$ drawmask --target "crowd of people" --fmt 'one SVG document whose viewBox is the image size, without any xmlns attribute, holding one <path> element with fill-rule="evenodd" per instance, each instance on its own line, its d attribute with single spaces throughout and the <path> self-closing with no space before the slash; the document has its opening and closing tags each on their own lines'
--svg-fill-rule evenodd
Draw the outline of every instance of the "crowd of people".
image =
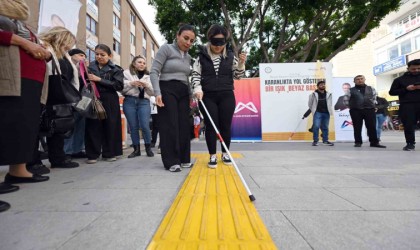
<svg viewBox="0 0 420 250">
<path fill-rule="evenodd" d="M 365 83 L 366 79 L 363 75 L 358 75 L 354 77 L 355 86 L 352 88 L 348 82 L 343 84 L 344 95 L 339 98 L 333 108 L 338 111 L 349 109 L 350 116 L 352 121 L 354 136 L 354 147 L 362 147 L 363 142 L 362 135 L 362 129 L 364 123 L 370 143 L 370 147 L 383 148 L 387 146 L 380 144 L 383 125 L 387 117 L 387 109 L 389 105 L 388 101 L 384 98 L 378 96 L 376 90 Z M 420 120 L 420 59 L 415 59 L 407 63 L 407 71 L 402 76 L 395 78 L 388 93 L 392 96 L 398 96 L 400 101 L 399 114 L 403 126 L 406 144 L 403 148 L 404 151 L 413 151 L 415 148 L 415 130 Z M 331 93 L 326 92 L 325 80 L 317 82 L 317 88 L 309 97 L 308 103 L 310 111 L 313 115 L 313 125 L 310 131 L 313 132 L 313 139 L 312 146 L 319 146 L 319 131 L 321 128 L 323 145 L 334 146 L 334 144 L 328 141 L 329 125 L 330 116 L 333 114 Z"/>
<path fill-rule="evenodd" d="M 158 50 L 149 74 L 145 56 L 139 55 L 134 57 L 128 69 L 124 69 L 112 62 L 112 51 L 106 44 L 98 44 L 95 48 L 95 60 L 87 63 L 85 51 L 75 47 L 76 37 L 64 27 L 53 27 L 40 34 L 35 34 L 24 24 L 30 14 L 24 0 L 0 2 L 0 49 L 8 57 L 0 57 L 5 68 L 1 71 L 0 92 L 0 115 L 5 118 L 0 121 L 0 165 L 9 165 L 9 170 L 0 186 L 0 193 L 17 192 L 19 183 L 32 183 L 48 181 L 51 168 L 75 168 L 80 166 L 73 158 L 86 158 L 86 163 L 94 164 L 101 160 L 110 162 L 115 161 L 123 155 L 122 130 L 119 96 L 124 96 L 123 109 L 131 136 L 133 151 L 128 158 L 141 156 L 139 131 L 141 130 L 147 157 L 154 157 L 153 149 L 156 145 L 158 132 L 160 133 L 158 149 L 161 155 L 164 168 L 172 172 L 191 167 L 191 127 L 195 125 L 195 138 L 199 131 L 201 123 L 199 108 L 191 109 L 191 98 L 203 100 L 220 130 L 227 145 L 230 145 L 230 129 L 235 103 L 232 81 L 244 75 L 246 55 L 242 53 L 237 58 L 227 44 L 229 34 L 224 26 L 214 25 L 208 31 L 208 43 L 202 47 L 193 69 L 193 83 L 190 84 L 191 63 L 192 59 L 188 52 L 195 40 L 196 34 L 193 26 L 187 24 L 181 25 L 173 43 L 164 45 Z M 87 89 L 95 95 L 91 102 L 99 100 L 107 117 L 85 115 L 76 108 L 85 102 L 83 94 Z M 206 140 L 210 155 L 209 167 L 216 168 L 216 134 L 205 115 Z M 39 151 L 40 143 L 48 154 L 50 169 L 42 162 L 43 157 Z M 57 117 L 69 108 L 71 112 L 64 125 Z M 229 157 L 223 150 L 221 158 L 225 164 L 231 164 Z M 6 210 L 11 206 L 6 202 L 0 201 L 0 211 Z M 152 117 L 152 127 L 148 124 Z"/>
<path fill-rule="evenodd" d="M 40 143 L 48 150 L 48 158 L 52 168 L 74 168 L 80 166 L 73 158 L 86 158 L 86 163 L 95 164 L 101 159 L 108 162 L 114 162 L 123 155 L 121 115 L 119 97 L 124 95 L 123 108 L 130 131 L 133 150 L 127 158 L 141 157 L 140 134 L 141 129 L 146 156 L 154 157 L 153 149 L 156 145 L 158 131 L 160 135 L 158 148 L 164 168 L 172 172 L 180 172 L 184 168 L 191 168 L 191 138 L 198 138 L 203 116 L 205 128 L 205 139 L 209 155 L 208 168 L 215 169 L 221 163 L 231 166 L 232 162 L 225 148 L 221 146 L 221 155 L 217 156 L 217 135 L 212 123 L 217 127 L 228 150 L 231 140 L 231 126 L 236 102 L 234 92 L 234 79 L 240 79 L 245 73 L 246 53 L 235 54 L 227 44 L 231 34 L 223 25 L 214 24 L 209 28 L 206 37 L 208 42 L 199 48 L 198 56 L 193 64 L 188 51 L 195 42 L 196 34 L 193 26 L 186 24 L 180 26 L 173 43 L 165 44 L 158 50 L 149 73 L 145 57 L 141 55 L 135 56 L 126 70 L 112 62 L 112 50 L 105 44 L 98 44 L 95 48 L 95 61 L 87 62 L 84 50 L 74 48 L 77 38 L 65 27 L 54 27 L 37 35 L 24 25 L 30 12 L 23 0 L 0 2 L 0 49 L 2 68 L 0 76 L 0 165 L 9 165 L 9 169 L 0 187 L 0 194 L 14 192 L 20 188 L 14 184 L 43 182 L 49 180 L 50 169 L 44 165 L 38 150 Z M 388 104 L 385 99 L 378 98 L 374 88 L 365 84 L 365 76 L 359 75 L 354 78 L 355 87 L 346 86 L 345 94 L 339 101 L 339 110 L 349 108 L 354 128 L 355 147 L 362 147 L 362 126 L 365 121 L 371 147 L 386 148 L 380 142 L 381 128 Z M 389 95 L 398 95 L 401 103 L 400 112 L 407 144 L 403 149 L 409 151 L 415 148 L 414 130 L 420 115 L 420 59 L 408 62 L 408 72 L 395 79 Z M 329 139 L 328 123 L 333 112 L 331 93 L 326 91 L 326 81 L 319 81 L 315 92 L 309 96 L 309 108 L 314 117 L 312 146 L 319 146 L 319 129 L 322 130 L 322 145 L 335 146 Z M 65 131 L 48 131 L 45 143 L 40 129 L 43 125 L 41 117 L 46 114 L 51 116 L 68 107 L 72 110 L 71 117 L 71 128 Z M 105 118 L 86 116 L 74 107 L 85 101 L 83 93 L 87 88 L 95 94 L 106 114 Z M 75 90 L 72 97 L 57 97 L 54 89 L 57 83 L 68 87 L 64 96 Z M 0 212 L 6 210 L 11 206 L 6 202 L 0 201 Z M 197 110 L 191 109 L 192 98 L 198 100 Z M 152 119 L 152 130 L 148 123 Z M 76 102 L 68 100 L 78 98 Z"/>
</svg>

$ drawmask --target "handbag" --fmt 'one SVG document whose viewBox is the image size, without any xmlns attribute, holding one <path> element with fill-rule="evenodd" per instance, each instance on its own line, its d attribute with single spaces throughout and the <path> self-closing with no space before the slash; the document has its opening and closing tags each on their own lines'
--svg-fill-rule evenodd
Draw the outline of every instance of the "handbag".
<svg viewBox="0 0 420 250">
<path fill-rule="evenodd" d="M 79 72 L 80 72 L 83 84 L 84 84 L 81 91 L 81 98 L 79 102 L 74 105 L 75 110 L 79 113 L 84 117 L 91 119 L 96 119 L 97 117 L 93 107 L 93 100 L 95 96 L 95 94 L 92 89 L 91 84 L 86 82 L 85 74 L 86 70 L 85 65 L 83 61 L 79 61 Z"/>
<path fill-rule="evenodd" d="M 99 92 L 96 87 L 95 83 L 91 82 L 87 83 L 85 76 L 86 71 L 86 67 L 83 61 L 79 61 L 79 68 L 83 83 L 84 83 L 81 93 L 82 98 L 74 107 L 79 113 L 85 117 L 92 119 L 97 119 L 102 120 L 107 118 L 105 110 L 101 102 L 98 98 L 100 97 Z"/>
<path fill-rule="evenodd" d="M 103 120 L 108 118 L 107 117 L 106 111 L 102 104 L 102 103 L 99 99 L 99 93 L 94 83 L 91 83 L 92 87 L 95 93 L 93 101 L 93 108 L 94 112 L 99 120 Z"/>
<path fill-rule="evenodd" d="M 73 110 L 71 104 L 58 104 L 60 105 L 47 106 L 43 107 L 40 118 L 40 135 L 49 137 L 54 134 L 58 134 L 63 135 L 67 137 L 71 136 L 74 128 L 75 122 L 73 114 Z"/>
<path fill-rule="evenodd" d="M 52 63 L 52 75 L 49 76 L 48 95 L 47 101 L 47 105 L 50 106 L 59 104 L 63 104 L 76 103 L 82 98 L 78 90 L 70 83 L 63 81 L 61 74 L 59 73 L 57 65 L 53 57 L 51 61 Z"/>
</svg>

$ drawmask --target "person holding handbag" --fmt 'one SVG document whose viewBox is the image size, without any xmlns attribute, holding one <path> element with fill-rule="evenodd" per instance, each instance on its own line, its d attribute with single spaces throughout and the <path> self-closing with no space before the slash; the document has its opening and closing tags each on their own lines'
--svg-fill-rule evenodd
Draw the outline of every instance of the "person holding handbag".
<svg viewBox="0 0 420 250">
<path fill-rule="evenodd" d="M 32 159 L 32 148 L 36 141 L 39 127 L 40 101 L 45 103 L 46 99 L 44 88 L 48 85 L 45 81 L 46 75 L 46 66 L 45 61 L 51 57 L 50 53 L 39 44 L 35 35 L 23 23 L 28 17 L 29 13 L 27 5 L 21 0 L 14 1 L 0 1 L 0 54 L 5 55 L 0 58 L 1 69 L 0 75 L 0 166 L 9 165 L 9 170 L 5 177 L 4 182 L 0 183 L 0 194 L 9 193 L 19 190 L 19 186 L 12 185 L 18 183 L 31 183 L 47 181 L 49 177 L 31 173 L 26 170 L 26 163 Z M 11 206 L 6 202 L 0 200 L 0 212 L 6 211 Z"/>
<path fill-rule="evenodd" d="M 154 95 L 150 79 L 149 73 L 146 68 L 146 58 L 140 55 L 134 57 L 128 69 L 124 70 L 124 88 L 121 93 L 124 95 L 123 110 L 128 122 L 130 129 L 130 133 L 134 150 L 127 158 L 132 158 L 141 155 L 140 146 L 139 128 L 141 128 L 145 146 L 146 153 L 148 157 L 153 157 L 154 155 L 151 149 L 151 134 L 149 122 L 151 114 L 150 101 L 150 96 Z"/>
<path fill-rule="evenodd" d="M 102 120 L 98 119 L 86 119 L 85 141 L 85 147 L 87 158 L 87 164 L 95 164 L 102 153 L 102 159 L 109 162 L 116 161 L 116 156 L 122 155 L 122 132 L 121 117 L 119 101 L 119 97 L 116 91 L 123 91 L 124 81 L 123 69 L 111 61 L 112 57 L 111 49 L 106 44 L 98 44 L 95 48 L 95 61 L 90 62 L 88 69 L 88 78 L 96 87 L 99 94 L 99 98 L 102 103 L 105 110 L 107 118 Z"/>
<path fill-rule="evenodd" d="M 75 123 L 73 133 L 69 138 L 64 140 L 64 150 L 66 155 L 72 158 L 86 158 L 86 154 L 84 150 L 85 123 L 85 117 L 80 114 L 77 110 L 74 114 Z M 69 50 L 68 54 L 71 56 L 71 62 L 76 65 L 76 68 L 79 69 L 80 67 L 79 62 L 85 62 L 86 58 L 86 54 L 83 50 L 76 48 Z M 79 85 L 78 90 L 81 91 L 84 85 L 83 80 L 79 71 L 78 76 Z"/>
<path fill-rule="evenodd" d="M 76 37 L 68 30 L 66 28 L 57 26 L 52 28 L 46 32 L 40 34 L 39 38 L 50 52 L 52 54 L 52 58 L 50 62 L 48 62 L 47 67 L 50 76 L 53 75 L 53 67 L 56 66 L 61 78 L 61 84 L 62 84 L 73 85 L 68 87 L 75 90 L 75 93 L 78 94 L 79 84 L 78 71 L 67 52 L 75 45 Z M 54 131 L 51 136 L 47 136 L 48 154 L 48 158 L 51 164 L 51 168 L 74 168 L 79 166 L 79 164 L 66 157 L 64 150 L 64 143 L 65 135 Z M 53 96 L 57 94 L 51 91 L 53 88 L 52 84 L 60 84 L 56 82 L 49 82 L 50 86 L 47 102 L 47 112 L 58 107 L 49 103 L 51 99 L 57 99 Z M 70 100 L 64 99 L 57 101 L 61 104 L 66 105 L 71 109 L 71 105 Z M 70 128 L 70 134 L 74 126 L 74 120 L 72 119 L 73 123 Z M 62 90 L 67 91 L 64 87 Z M 71 112 L 71 119 L 73 116 Z M 69 131 L 62 131 L 66 133 Z"/>
</svg>

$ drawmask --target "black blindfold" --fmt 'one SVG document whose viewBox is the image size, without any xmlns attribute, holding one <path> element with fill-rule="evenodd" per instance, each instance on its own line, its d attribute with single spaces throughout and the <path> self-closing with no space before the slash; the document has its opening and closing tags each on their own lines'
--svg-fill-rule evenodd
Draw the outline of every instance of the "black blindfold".
<svg viewBox="0 0 420 250">
<path fill-rule="evenodd" d="M 222 46 L 226 44 L 226 39 L 224 38 L 211 38 L 210 41 L 211 45 L 216 46 Z"/>
</svg>

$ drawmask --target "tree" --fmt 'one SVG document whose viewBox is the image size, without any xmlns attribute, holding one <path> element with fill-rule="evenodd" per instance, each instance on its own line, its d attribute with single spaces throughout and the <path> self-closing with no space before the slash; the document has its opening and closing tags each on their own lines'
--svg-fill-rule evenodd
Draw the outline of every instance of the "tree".
<svg viewBox="0 0 420 250">
<path fill-rule="evenodd" d="M 261 63 L 288 62 L 313 62 L 319 60 L 328 61 L 341 51 L 349 47 L 359 40 L 365 37 L 373 28 L 377 27 L 382 19 L 390 12 L 398 9 L 400 1 L 388 0 L 374 0 L 370 1 L 354 0 L 296 0 L 220 0 L 216 1 L 196 0 L 150 0 L 148 2 L 157 8 L 156 22 L 159 26 L 162 33 L 169 42 L 175 37 L 176 26 L 183 21 L 197 26 L 197 34 L 200 42 L 206 42 L 205 33 L 209 26 L 214 23 L 224 24 L 232 35 L 230 43 L 236 54 L 245 46 L 249 53 L 247 68 L 254 67 Z"/>
</svg>

